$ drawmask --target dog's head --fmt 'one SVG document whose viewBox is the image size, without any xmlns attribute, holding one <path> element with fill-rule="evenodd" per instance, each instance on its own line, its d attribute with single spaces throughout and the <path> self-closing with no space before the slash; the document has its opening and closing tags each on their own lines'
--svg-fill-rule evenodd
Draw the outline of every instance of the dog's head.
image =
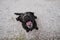
<svg viewBox="0 0 60 40">
<path fill-rule="evenodd" d="M 23 13 L 16 13 L 14 14 L 19 15 L 16 19 L 16 20 L 26 24 L 26 26 L 30 27 L 33 26 L 33 23 L 37 17 L 34 15 L 34 12 L 27 12 Z"/>
</svg>

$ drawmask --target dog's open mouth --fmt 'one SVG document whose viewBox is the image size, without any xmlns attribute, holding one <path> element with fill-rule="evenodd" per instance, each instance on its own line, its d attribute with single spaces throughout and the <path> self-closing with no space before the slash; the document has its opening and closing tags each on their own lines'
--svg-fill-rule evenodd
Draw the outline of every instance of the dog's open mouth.
<svg viewBox="0 0 60 40">
<path fill-rule="evenodd" d="M 30 28 L 34 25 L 33 24 L 31 21 L 27 21 L 26 24 L 27 27 Z"/>
</svg>

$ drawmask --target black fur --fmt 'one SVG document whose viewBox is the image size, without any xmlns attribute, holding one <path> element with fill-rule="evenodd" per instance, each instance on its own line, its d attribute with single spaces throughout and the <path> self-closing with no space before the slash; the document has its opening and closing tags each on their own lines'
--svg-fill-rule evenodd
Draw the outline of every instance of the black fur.
<svg viewBox="0 0 60 40">
<path fill-rule="evenodd" d="M 34 15 L 34 12 L 26 12 L 24 13 L 15 13 L 15 15 L 20 15 L 15 19 L 18 21 L 22 22 L 22 24 L 23 28 L 27 31 L 26 32 L 32 31 L 34 29 L 38 30 L 37 24 L 35 20 L 36 19 L 38 18 Z M 32 28 L 28 28 L 26 25 L 26 22 L 30 20 L 31 22 L 32 20 L 33 25 Z"/>
</svg>

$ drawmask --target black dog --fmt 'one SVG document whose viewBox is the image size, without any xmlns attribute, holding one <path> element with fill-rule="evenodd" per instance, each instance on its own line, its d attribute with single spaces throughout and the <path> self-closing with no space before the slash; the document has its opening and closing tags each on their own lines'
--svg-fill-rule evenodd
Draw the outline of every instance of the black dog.
<svg viewBox="0 0 60 40">
<path fill-rule="evenodd" d="M 37 18 L 34 14 L 34 12 L 26 12 L 24 13 L 15 13 L 16 15 L 20 15 L 15 19 L 18 21 L 22 22 L 22 25 L 24 29 L 28 32 L 33 30 L 34 29 L 38 30 L 38 29 L 35 19 L 37 19 Z"/>
</svg>

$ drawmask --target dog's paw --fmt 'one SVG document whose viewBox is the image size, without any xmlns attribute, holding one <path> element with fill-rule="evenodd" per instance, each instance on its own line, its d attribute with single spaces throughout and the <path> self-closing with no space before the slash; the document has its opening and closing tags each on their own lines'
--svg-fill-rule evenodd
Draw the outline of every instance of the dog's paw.
<svg viewBox="0 0 60 40">
<path fill-rule="evenodd" d="M 29 30 L 26 30 L 26 32 L 29 32 Z"/>
<path fill-rule="evenodd" d="M 37 30 L 38 30 L 38 27 L 34 28 Z"/>
</svg>

